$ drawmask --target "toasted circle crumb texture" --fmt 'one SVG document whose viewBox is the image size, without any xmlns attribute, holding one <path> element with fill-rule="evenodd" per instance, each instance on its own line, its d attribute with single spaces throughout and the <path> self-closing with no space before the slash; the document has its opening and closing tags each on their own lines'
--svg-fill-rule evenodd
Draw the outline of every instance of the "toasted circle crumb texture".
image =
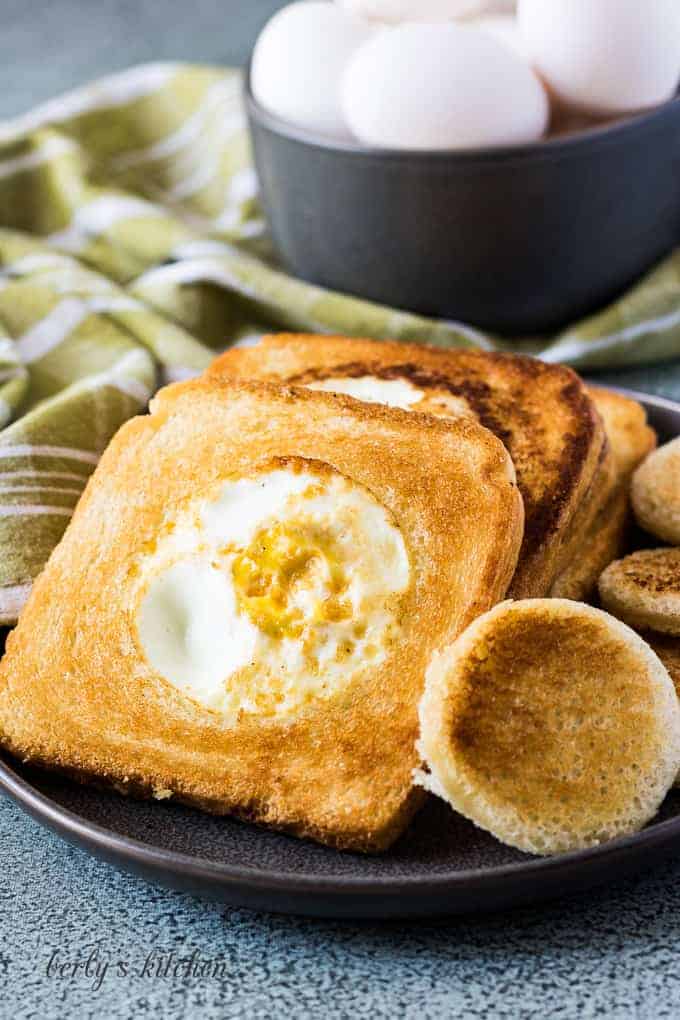
<svg viewBox="0 0 680 1020">
<path fill-rule="evenodd" d="M 506 602 L 477 619 L 453 645 L 434 656 L 428 672 L 426 690 L 420 705 L 421 736 L 419 750 L 430 771 L 415 778 L 446 799 L 458 811 L 506 843 L 531 853 L 544 854 L 588 848 L 639 829 L 656 813 L 680 768 L 680 706 L 668 672 L 649 646 L 627 626 L 600 610 L 565 599 Z"/>
<path fill-rule="evenodd" d="M 637 519 L 643 528 L 660 539 L 673 545 L 680 545 L 680 436 L 652 453 L 638 469 L 633 478 L 631 490 L 632 505 Z"/>
<path fill-rule="evenodd" d="M 680 548 L 662 548 L 649 550 L 641 550 L 611 564 L 602 574 L 599 584 L 600 597 L 605 608 L 631 626 L 674 635 L 680 635 Z"/>
</svg>

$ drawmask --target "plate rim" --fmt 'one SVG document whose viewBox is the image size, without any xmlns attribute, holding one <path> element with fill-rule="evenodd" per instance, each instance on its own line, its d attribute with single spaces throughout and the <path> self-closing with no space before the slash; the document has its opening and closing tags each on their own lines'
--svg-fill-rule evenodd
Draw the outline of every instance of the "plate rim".
<svg viewBox="0 0 680 1020">
<path fill-rule="evenodd" d="M 639 832 L 586 849 L 544 857 L 531 856 L 510 864 L 443 873 L 435 877 L 425 875 L 400 877 L 360 876 L 349 875 L 335 878 L 325 876 L 231 865 L 156 846 L 115 832 L 58 804 L 15 771 L 7 762 L 4 750 L 0 755 L 0 788 L 35 819 L 63 836 L 67 834 L 80 845 L 95 844 L 103 853 L 113 848 L 118 853 L 126 853 L 137 862 L 163 871 L 171 863 L 171 871 L 217 881 L 224 885 L 249 883 L 263 889 L 289 892 L 410 894 L 416 891 L 429 894 L 449 892 L 457 885 L 469 889 L 470 883 L 511 878 L 518 874 L 528 877 L 570 871 L 573 864 L 582 864 L 634 851 L 660 850 L 680 837 L 680 815 L 661 822 L 653 822 Z"/>
<path fill-rule="evenodd" d="M 539 880 L 544 877 L 551 881 L 574 874 L 574 869 L 588 873 L 616 860 L 631 862 L 648 853 L 660 853 L 680 841 L 680 815 L 658 822 L 652 821 L 640 831 L 590 848 L 546 857 L 527 856 L 525 860 L 484 868 L 463 869 L 432 875 L 374 876 L 332 876 L 229 864 L 166 848 L 118 833 L 58 804 L 15 770 L 12 757 L 0 748 L 0 789 L 40 824 L 45 825 L 61 837 L 86 849 L 97 856 L 111 860 L 126 870 L 145 869 L 154 873 L 159 881 L 186 878 L 203 885 L 208 882 L 244 894 L 248 892 L 316 896 L 353 895 L 367 900 L 371 897 L 455 896 L 456 892 L 474 893 L 506 879 Z M 639 401 L 646 407 L 680 416 L 680 403 L 667 398 L 588 380 L 588 385 L 609 389 Z M 452 913 L 452 905 L 448 902 L 439 913 Z M 425 916 L 434 916 L 435 910 L 415 911 Z M 332 916 L 334 911 L 323 911 L 320 916 Z M 397 916 L 404 916 L 410 911 L 404 908 Z M 304 908 L 286 912 L 306 913 Z M 393 916 L 393 912 L 385 909 L 384 916 Z M 360 906 L 353 916 L 361 915 Z"/>
</svg>

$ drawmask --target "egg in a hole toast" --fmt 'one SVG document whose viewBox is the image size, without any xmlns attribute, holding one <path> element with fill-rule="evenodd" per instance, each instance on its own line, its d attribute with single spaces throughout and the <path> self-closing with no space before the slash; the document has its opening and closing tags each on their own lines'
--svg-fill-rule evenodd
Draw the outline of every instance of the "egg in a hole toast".
<svg viewBox="0 0 680 1020">
<path fill-rule="evenodd" d="M 580 378 L 567 367 L 548 365 L 533 358 L 467 350 L 441 350 L 419 345 L 341 337 L 283 334 L 265 337 L 256 347 L 231 348 L 206 370 L 209 378 L 258 379 L 345 393 L 355 398 L 447 418 L 463 414 L 475 418 L 502 440 L 512 457 L 525 506 L 526 526 L 518 567 L 509 594 L 518 598 L 546 595 L 571 558 L 583 535 L 572 526 L 585 497 L 603 502 L 611 474 L 611 456 L 601 420 Z"/>
<path fill-rule="evenodd" d="M 293 387 L 199 380 L 167 387 L 153 400 L 150 415 L 133 419 L 119 431 L 93 474 L 65 535 L 34 587 L 0 666 L 0 732 L 3 746 L 20 759 L 140 795 L 174 799 L 219 814 L 232 814 L 341 848 L 375 852 L 387 848 L 407 824 L 423 796 L 412 785 L 418 724 L 417 708 L 430 655 L 503 597 L 514 572 L 522 538 L 523 510 L 511 460 L 500 441 L 468 416 L 445 420 Z"/>
</svg>

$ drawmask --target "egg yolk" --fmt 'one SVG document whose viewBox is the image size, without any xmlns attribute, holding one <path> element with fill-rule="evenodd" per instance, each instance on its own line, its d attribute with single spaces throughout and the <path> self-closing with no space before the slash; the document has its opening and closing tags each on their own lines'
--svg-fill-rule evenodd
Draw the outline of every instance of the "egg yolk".
<svg viewBox="0 0 680 1020">
<path fill-rule="evenodd" d="M 306 626 L 345 620 L 351 617 L 352 610 L 350 602 L 343 598 L 349 584 L 334 538 L 314 521 L 279 523 L 258 532 L 250 544 L 233 560 L 232 573 L 238 606 L 260 630 L 275 639 L 301 637 Z"/>
<path fill-rule="evenodd" d="M 326 465 L 295 460 L 241 478 L 225 479 L 209 499 L 201 495 L 171 517 L 149 546 L 143 545 L 132 588 L 134 624 L 140 648 L 150 668 L 193 700 L 233 721 L 252 714 L 268 718 L 291 718 L 315 702 L 339 696 L 359 672 L 386 661 L 402 628 L 402 599 L 410 585 L 410 564 L 403 535 L 385 507 L 366 489 Z"/>
</svg>

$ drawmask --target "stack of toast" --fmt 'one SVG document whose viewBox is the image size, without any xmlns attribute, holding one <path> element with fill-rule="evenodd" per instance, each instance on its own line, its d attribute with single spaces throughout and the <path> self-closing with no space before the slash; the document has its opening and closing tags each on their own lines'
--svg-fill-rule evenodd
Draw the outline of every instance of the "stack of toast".
<svg viewBox="0 0 680 1020">
<path fill-rule="evenodd" d="M 525 357 L 343 338 L 281 335 L 219 357 L 202 379 L 166 387 L 153 401 L 150 414 L 124 425 L 104 455 L 63 538 L 33 590 L 0 668 L 0 735 L 4 746 L 20 758 L 131 794 L 176 800 L 216 813 L 232 814 L 347 850 L 383 851 L 399 836 L 426 795 L 412 780 L 420 765 L 418 705 L 431 659 L 504 598 L 591 597 L 602 569 L 622 551 L 628 520 L 628 485 L 631 474 L 657 442 L 640 405 L 607 390 L 588 388 L 571 370 Z"/>
<path fill-rule="evenodd" d="M 209 378 L 221 380 L 254 379 L 367 397 L 372 379 L 377 402 L 391 397 L 380 385 L 400 383 L 411 388 L 417 399 L 410 409 L 445 418 L 465 414 L 476 419 L 503 442 L 513 461 L 525 510 L 525 527 L 521 554 L 509 593 L 515 599 L 553 595 L 580 600 L 593 594 L 600 572 L 621 550 L 628 518 L 628 483 L 636 467 L 657 444 L 641 405 L 610 390 L 586 386 L 572 370 L 523 356 L 462 350 L 442 351 L 413 345 L 336 337 L 277 335 L 266 337 L 256 348 L 232 349 L 216 360 L 207 372 Z"/>
</svg>

